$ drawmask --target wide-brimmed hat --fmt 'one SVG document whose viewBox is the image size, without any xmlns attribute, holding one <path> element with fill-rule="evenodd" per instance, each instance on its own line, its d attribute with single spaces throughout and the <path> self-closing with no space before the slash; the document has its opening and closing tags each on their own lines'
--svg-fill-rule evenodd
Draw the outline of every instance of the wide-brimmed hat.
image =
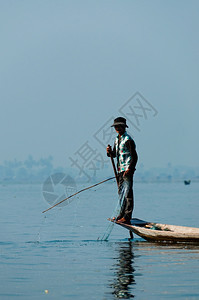
<svg viewBox="0 0 199 300">
<path fill-rule="evenodd" d="M 128 126 L 126 124 L 126 119 L 122 117 L 119 117 L 115 119 L 114 120 L 113 126 L 112 124 L 111 127 L 118 126 L 116 125 L 121 125 L 127 127 L 128 129 Z"/>
</svg>

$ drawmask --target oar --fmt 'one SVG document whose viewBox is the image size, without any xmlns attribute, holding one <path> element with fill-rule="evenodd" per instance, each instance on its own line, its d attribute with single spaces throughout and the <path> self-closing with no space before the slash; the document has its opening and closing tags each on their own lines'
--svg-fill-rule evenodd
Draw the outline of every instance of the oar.
<svg viewBox="0 0 199 300">
<path fill-rule="evenodd" d="M 98 240 L 107 241 L 112 231 L 114 223 L 115 223 L 115 219 L 112 224 L 111 222 L 109 225 L 108 225 L 106 230 L 102 237 L 103 238 L 99 238 L 98 236 Z M 111 161 L 115 176 L 118 188 L 118 195 L 119 193 L 119 183 L 116 169 L 114 161 L 112 155 L 110 154 Z M 109 145 L 108 145 L 109 147 L 111 146 Z M 115 214 L 114 215 L 115 217 Z"/>
<path fill-rule="evenodd" d="M 119 182 L 116 169 L 114 161 L 112 155 L 110 155 L 111 161 L 113 168 L 116 180 L 118 188 L 119 188 Z M 111 146 L 109 145 L 108 145 L 109 147 Z"/>
<path fill-rule="evenodd" d="M 53 208 L 57 206 L 70 198 L 82 192 L 94 187 L 110 180 L 115 179 L 115 177 L 110 177 L 112 178 L 109 178 L 93 185 L 85 188 L 73 194 L 59 202 L 52 206 L 42 212 L 43 213 L 44 213 Z"/>
</svg>

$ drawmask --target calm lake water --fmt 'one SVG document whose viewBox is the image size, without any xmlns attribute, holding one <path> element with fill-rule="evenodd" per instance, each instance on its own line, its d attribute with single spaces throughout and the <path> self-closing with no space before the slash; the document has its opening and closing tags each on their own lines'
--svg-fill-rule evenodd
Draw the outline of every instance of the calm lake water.
<svg viewBox="0 0 199 300">
<path fill-rule="evenodd" d="M 55 208 L 44 214 L 40 213 L 49 206 L 42 196 L 42 185 L 1 184 L 0 195 L 0 212 L 1 216 L 0 259 L 1 274 L 0 299 L 103 299 L 129 299 L 133 298 L 142 299 L 199 299 L 199 246 L 187 245 L 163 245 L 146 242 L 142 239 L 136 236 L 134 241 L 128 241 L 129 235 L 127 230 L 115 224 L 108 241 L 98 241 L 106 231 L 109 224 L 107 218 L 111 216 L 117 203 L 117 195 L 116 184 L 113 182 L 104 184 L 98 187 L 80 194 L 68 205 L 61 208 Z M 180 225 L 199 227 L 199 183 L 192 182 L 188 187 L 181 183 L 135 183 L 134 187 L 135 199 L 134 217 L 149 221 Z"/>
</svg>

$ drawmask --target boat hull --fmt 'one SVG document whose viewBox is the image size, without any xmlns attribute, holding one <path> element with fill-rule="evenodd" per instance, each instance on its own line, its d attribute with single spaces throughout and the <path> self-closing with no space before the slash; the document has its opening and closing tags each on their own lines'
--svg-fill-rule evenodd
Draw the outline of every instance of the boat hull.
<svg viewBox="0 0 199 300">
<path fill-rule="evenodd" d="M 145 222 L 144 224 L 138 225 L 118 224 L 125 228 L 148 241 L 160 242 L 185 243 L 199 243 L 199 228 L 188 227 L 163 224 Z M 133 220 L 132 218 L 132 222 L 133 224 Z"/>
</svg>

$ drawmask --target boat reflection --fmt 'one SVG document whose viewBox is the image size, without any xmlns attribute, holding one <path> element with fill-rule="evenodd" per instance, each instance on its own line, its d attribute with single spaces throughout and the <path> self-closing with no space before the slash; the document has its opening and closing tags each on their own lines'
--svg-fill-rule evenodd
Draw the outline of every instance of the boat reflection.
<svg viewBox="0 0 199 300">
<path fill-rule="evenodd" d="M 134 298 L 134 296 L 132 293 L 132 287 L 135 283 L 134 274 L 134 266 L 133 268 L 134 260 L 134 255 L 132 249 L 132 242 L 127 242 L 123 243 L 119 243 L 118 245 L 119 247 L 115 250 L 119 253 L 115 259 L 118 261 L 113 265 L 114 274 L 116 275 L 113 280 L 113 281 L 110 285 L 110 286 L 113 291 L 111 292 L 115 297 L 116 298 L 123 299 L 127 299 Z"/>
</svg>

